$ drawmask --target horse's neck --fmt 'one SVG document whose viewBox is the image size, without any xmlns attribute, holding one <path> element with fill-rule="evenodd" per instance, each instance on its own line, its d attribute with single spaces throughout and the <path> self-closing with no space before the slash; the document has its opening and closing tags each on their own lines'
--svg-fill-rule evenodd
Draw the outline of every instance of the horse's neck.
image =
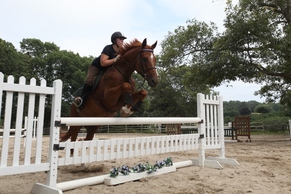
<svg viewBox="0 0 291 194">
<path fill-rule="evenodd" d="M 128 80 L 129 80 L 131 76 L 136 69 L 135 70 L 135 66 L 138 61 L 138 54 L 139 53 L 135 54 L 136 53 L 135 51 L 132 55 L 128 54 L 126 54 L 119 59 L 117 65 L 116 63 L 116 67 L 124 77 Z"/>
</svg>

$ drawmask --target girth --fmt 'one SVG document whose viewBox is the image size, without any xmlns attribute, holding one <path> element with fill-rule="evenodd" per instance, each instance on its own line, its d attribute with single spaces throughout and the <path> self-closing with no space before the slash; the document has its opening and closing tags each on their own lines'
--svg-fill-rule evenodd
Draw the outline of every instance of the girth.
<svg viewBox="0 0 291 194">
<path fill-rule="evenodd" d="M 94 92 L 92 92 L 93 99 L 96 104 L 97 105 L 105 111 L 110 112 L 111 113 L 116 112 L 120 109 L 114 110 L 110 109 L 105 106 L 100 99 L 96 96 Z"/>
</svg>

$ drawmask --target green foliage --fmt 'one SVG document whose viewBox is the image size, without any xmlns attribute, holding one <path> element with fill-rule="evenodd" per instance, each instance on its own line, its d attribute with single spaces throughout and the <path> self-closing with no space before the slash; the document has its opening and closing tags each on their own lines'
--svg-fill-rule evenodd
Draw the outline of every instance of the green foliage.
<svg viewBox="0 0 291 194">
<path fill-rule="evenodd" d="M 240 115 L 250 115 L 251 113 L 250 109 L 247 107 L 243 107 L 245 108 L 240 109 L 239 113 L 240 111 Z"/>
<path fill-rule="evenodd" d="M 224 111 L 224 116 L 227 117 L 232 117 L 239 116 L 240 115 L 238 110 L 231 110 L 227 111 Z"/>
<path fill-rule="evenodd" d="M 110 177 L 115 178 L 120 174 L 125 175 L 129 175 L 129 173 L 137 173 L 146 172 L 149 174 L 155 172 L 159 169 L 166 167 L 172 166 L 173 164 L 172 158 L 168 157 L 170 158 L 167 158 L 162 161 L 158 161 L 153 165 L 152 165 L 148 162 L 144 163 L 140 163 L 137 165 L 132 167 L 132 172 L 129 167 L 125 165 L 122 165 L 122 167 L 114 167 L 110 172 Z"/>
<path fill-rule="evenodd" d="M 258 113 L 270 113 L 271 111 L 271 107 L 268 105 L 260 105 L 256 107 L 255 112 Z"/>
<path fill-rule="evenodd" d="M 29 67 L 30 67 L 28 63 L 27 62 L 27 57 L 22 55 L 21 53 L 18 53 L 14 46 L 10 43 L 5 41 L 0 38 L 0 70 L 5 76 L 12 75 L 14 76 L 16 80 L 15 80 L 17 83 L 19 76 L 25 76 L 26 78 L 30 71 Z"/>
<path fill-rule="evenodd" d="M 71 103 L 76 90 L 83 85 L 87 70 L 92 60 L 92 57 L 80 57 L 79 55 L 69 51 L 60 50 L 56 44 L 48 42 L 43 42 L 39 39 L 23 39 L 20 43 L 21 50 L 18 52 L 12 44 L 0 39 L 0 67 L 1 71 L 5 76 L 12 75 L 15 77 L 15 82 L 17 83 L 20 76 L 24 76 L 28 82 L 31 78 L 35 78 L 39 83 L 42 78 L 46 80 L 48 86 L 52 86 L 54 80 L 61 79 L 63 82 L 63 93 L 62 116 L 68 116 Z M 51 97 L 48 95 L 47 100 L 48 104 L 45 110 L 46 119 L 50 117 Z M 50 124 L 49 118 L 45 122 L 45 126 L 49 126 Z"/>
<path fill-rule="evenodd" d="M 265 118 L 260 121 L 262 121 L 264 125 L 265 131 L 276 132 L 280 131 L 284 131 L 288 132 L 287 131 L 288 120 L 291 118 L 279 116 L 271 116 L 269 117 L 265 117 Z"/>
<path fill-rule="evenodd" d="M 290 73 L 290 46 L 291 42 L 290 23 L 289 1 L 285 0 L 277 1 L 243 0 L 236 6 L 229 5 L 227 12 L 227 17 L 225 21 L 225 26 L 227 29 L 223 34 L 217 43 L 218 49 L 214 52 L 226 54 L 220 56 L 228 58 L 228 65 L 234 68 L 227 68 L 225 72 L 221 72 L 224 76 L 224 80 L 227 79 L 233 80 L 233 77 L 226 75 L 232 72 L 236 77 L 244 81 L 262 83 L 263 87 L 257 93 L 267 98 L 267 101 L 271 102 L 278 99 L 283 103 L 289 105 L 290 93 L 289 95 Z"/>
<path fill-rule="evenodd" d="M 226 124 L 230 122 L 234 122 L 234 117 L 226 116 L 224 118 L 224 124 Z"/>
<path fill-rule="evenodd" d="M 245 102 L 242 102 L 239 106 L 239 111 L 240 115 L 247 115 L 251 114 L 251 109 L 249 107 L 249 103 Z"/>
<path fill-rule="evenodd" d="M 21 48 L 21 53 L 26 56 L 26 60 L 30 67 L 30 77 L 34 77 L 40 79 L 38 80 L 44 79 L 47 81 L 48 85 L 52 85 L 53 81 L 59 79 L 63 80 L 63 92 L 62 115 L 64 116 L 68 116 L 71 103 L 77 89 L 83 85 L 86 74 L 87 69 L 93 58 L 82 57 L 70 51 L 60 50 L 58 46 L 53 43 L 46 42 L 44 43 L 37 39 L 24 39 L 20 42 Z M 50 104 L 47 105 L 50 107 Z M 50 114 L 46 113 L 48 115 Z"/>
<path fill-rule="evenodd" d="M 148 90 L 150 98 L 150 102 L 148 111 L 146 116 L 155 116 L 164 117 L 162 116 L 170 117 L 170 116 L 174 117 L 197 116 L 196 97 L 198 92 L 203 92 L 193 85 L 186 85 L 182 83 L 185 81 L 184 76 L 187 76 L 188 66 L 181 66 L 183 67 L 172 68 L 170 71 L 164 72 L 163 71 L 159 72 L 159 83 L 156 88 L 152 88 Z M 210 90 L 204 89 L 205 93 Z"/>
<path fill-rule="evenodd" d="M 245 114 L 246 115 L 250 115 L 251 121 L 252 122 L 258 122 L 265 123 L 267 127 L 267 130 L 273 130 L 277 127 L 278 128 L 282 128 L 282 126 L 286 127 L 286 124 L 291 116 L 290 115 L 290 109 L 285 106 L 281 105 L 278 103 L 272 103 L 266 104 L 253 101 L 244 102 L 236 101 L 230 101 L 228 102 L 224 102 L 224 123 L 232 122 L 234 121 L 234 117 L 237 116 Z M 257 105 L 254 109 L 254 111 L 251 111 L 250 107 L 254 105 L 254 104 L 258 104 Z M 242 111 L 246 110 L 246 113 L 242 112 Z"/>
<path fill-rule="evenodd" d="M 286 0 L 274 1 L 250 0 L 240 0 L 236 6 L 232 6 L 231 1 L 227 1 L 226 18 L 223 23 L 226 29 L 223 33 L 219 34 L 216 27 L 213 23 L 207 24 L 194 19 L 186 21 L 186 26 L 180 26 L 175 29 L 173 33 L 169 33 L 166 38 L 162 43 L 162 50 L 160 59 L 163 70 L 168 72 L 176 67 L 185 65 L 189 66 L 188 79 L 183 80 L 185 85 L 194 84 L 198 87 L 204 85 L 211 87 L 218 86 L 222 83 L 239 80 L 251 83 L 259 83 L 263 85 L 261 89 L 255 93 L 266 98 L 267 102 L 274 102 L 279 99 L 281 103 L 291 107 L 291 100 L 290 102 L 291 93 L 289 87 L 291 80 L 291 64 L 290 60 L 291 56 L 290 48 L 291 42 L 291 21 L 290 2 Z M 252 112 L 255 107 L 249 107 Z"/>
</svg>

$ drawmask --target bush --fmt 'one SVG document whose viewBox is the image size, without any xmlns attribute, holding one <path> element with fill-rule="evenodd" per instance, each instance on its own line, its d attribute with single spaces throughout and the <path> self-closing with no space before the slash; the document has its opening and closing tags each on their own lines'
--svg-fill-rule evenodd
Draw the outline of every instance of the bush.
<svg viewBox="0 0 291 194">
<path fill-rule="evenodd" d="M 288 129 L 288 122 L 289 118 L 287 117 L 281 117 L 277 116 L 275 117 L 270 117 L 262 119 L 263 124 L 264 122 L 265 130 L 267 131 L 274 132 L 283 131 L 287 131 Z"/>
</svg>

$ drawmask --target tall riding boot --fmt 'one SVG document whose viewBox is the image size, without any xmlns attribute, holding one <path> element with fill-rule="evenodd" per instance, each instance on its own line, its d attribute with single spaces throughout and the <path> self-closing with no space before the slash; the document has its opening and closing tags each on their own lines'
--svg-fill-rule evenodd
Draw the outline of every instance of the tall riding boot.
<svg viewBox="0 0 291 194">
<path fill-rule="evenodd" d="M 84 84 L 81 95 L 80 96 L 82 99 L 80 105 L 79 104 L 78 108 L 80 111 L 84 106 L 86 102 L 88 95 L 92 88 L 92 86 L 85 84 Z"/>
</svg>

